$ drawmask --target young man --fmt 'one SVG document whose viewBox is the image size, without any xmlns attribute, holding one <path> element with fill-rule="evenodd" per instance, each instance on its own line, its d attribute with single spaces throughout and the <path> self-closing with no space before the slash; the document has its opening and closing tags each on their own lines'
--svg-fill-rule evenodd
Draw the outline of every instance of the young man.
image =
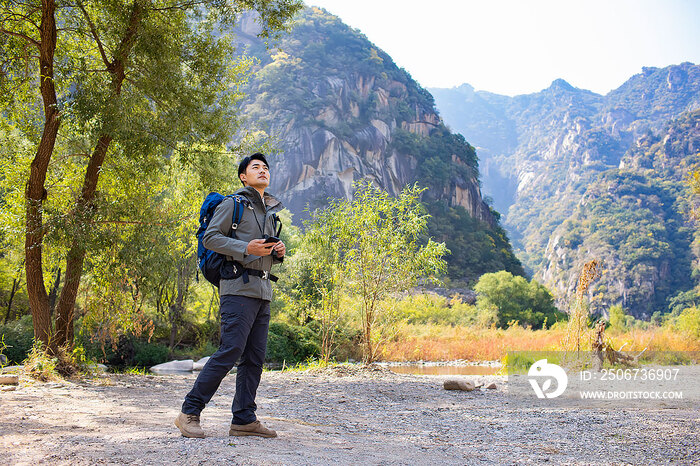
<svg viewBox="0 0 700 466">
<path fill-rule="evenodd" d="M 276 432 L 263 426 L 257 419 L 255 397 L 260 380 L 265 356 L 272 296 L 270 271 L 273 264 L 282 262 L 286 250 L 283 242 L 267 243 L 265 238 L 275 235 L 275 222 L 272 214 L 282 209 L 282 203 L 264 191 L 270 184 L 269 166 L 263 154 L 257 153 L 245 158 L 239 165 L 238 175 L 244 187 L 236 192 L 250 202 L 237 226 L 232 226 L 234 200 L 226 197 L 217 207 L 203 238 L 203 243 L 206 248 L 227 256 L 220 284 L 221 337 L 219 349 L 213 354 L 200 373 L 191 391 L 186 395 L 181 412 L 174 422 L 184 436 L 203 438 L 204 434 L 199 421 L 201 412 L 217 390 L 222 380 L 239 360 L 236 377 L 236 389 L 232 407 L 233 418 L 229 435 L 253 435 L 265 437 L 276 437 Z"/>
</svg>

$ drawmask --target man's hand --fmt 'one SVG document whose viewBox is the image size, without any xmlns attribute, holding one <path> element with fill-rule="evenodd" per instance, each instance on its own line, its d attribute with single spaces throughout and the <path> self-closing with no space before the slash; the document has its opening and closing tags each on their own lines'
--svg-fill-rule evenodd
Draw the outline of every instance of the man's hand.
<svg viewBox="0 0 700 466">
<path fill-rule="evenodd" d="M 249 242 L 245 253 L 260 256 L 266 256 L 271 254 L 272 249 L 275 245 L 280 243 L 269 243 L 265 244 L 265 239 L 254 239 Z"/>
<path fill-rule="evenodd" d="M 278 258 L 282 258 L 285 255 L 286 251 L 286 247 L 282 241 L 280 241 L 276 243 L 275 242 L 273 248 L 276 252 Z"/>
</svg>

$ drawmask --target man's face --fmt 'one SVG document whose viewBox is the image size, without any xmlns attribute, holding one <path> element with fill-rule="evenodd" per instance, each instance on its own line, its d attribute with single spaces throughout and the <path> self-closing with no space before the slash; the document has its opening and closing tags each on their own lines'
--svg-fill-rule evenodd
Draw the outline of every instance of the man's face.
<svg viewBox="0 0 700 466">
<path fill-rule="evenodd" d="M 269 170 L 266 164 L 259 160 L 253 160 L 247 165 L 245 172 L 240 175 L 240 178 L 246 186 L 250 186 L 258 189 L 262 188 L 263 189 L 270 185 L 270 177 Z"/>
</svg>

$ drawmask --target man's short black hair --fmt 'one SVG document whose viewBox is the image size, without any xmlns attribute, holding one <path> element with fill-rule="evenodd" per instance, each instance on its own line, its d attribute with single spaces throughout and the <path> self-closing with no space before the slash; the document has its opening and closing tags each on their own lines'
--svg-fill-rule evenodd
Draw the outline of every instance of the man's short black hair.
<svg viewBox="0 0 700 466">
<path fill-rule="evenodd" d="M 263 162 L 269 169 L 269 165 L 263 153 L 254 153 L 253 155 L 245 157 L 239 164 L 238 171 L 239 180 L 241 174 L 245 173 L 248 165 L 254 160 L 259 160 Z"/>
</svg>

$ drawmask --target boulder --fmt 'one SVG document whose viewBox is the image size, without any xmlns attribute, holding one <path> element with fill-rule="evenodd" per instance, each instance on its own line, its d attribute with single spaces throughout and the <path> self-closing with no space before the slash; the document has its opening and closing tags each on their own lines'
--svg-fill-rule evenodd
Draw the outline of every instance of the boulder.
<svg viewBox="0 0 700 466">
<path fill-rule="evenodd" d="M 152 366 L 149 371 L 156 373 L 163 372 L 189 372 L 193 371 L 194 362 L 191 358 L 187 360 L 172 361 Z"/>
<path fill-rule="evenodd" d="M 211 357 L 205 357 L 193 363 L 193 370 L 196 371 L 200 371 L 202 370 L 204 366 L 210 358 Z"/>
<path fill-rule="evenodd" d="M 18 375 L 10 374 L 3 374 L 5 375 L 0 375 L 0 385 L 17 385 L 18 383 Z"/>
<path fill-rule="evenodd" d="M 92 364 L 88 364 L 87 369 L 93 372 L 102 373 L 103 373 L 107 372 L 108 368 L 106 365 L 98 363 L 94 363 Z"/>
<path fill-rule="evenodd" d="M 497 386 L 495 382 L 492 382 L 490 383 L 483 388 L 487 389 L 497 389 Z"/>
<path fill-rule="evenodd" d="M 460 380 L 444 380 L 444 389 L 449 390 L 473 391 L 476 388 L 474 383 L 468 381 Z"/>
</svg>

